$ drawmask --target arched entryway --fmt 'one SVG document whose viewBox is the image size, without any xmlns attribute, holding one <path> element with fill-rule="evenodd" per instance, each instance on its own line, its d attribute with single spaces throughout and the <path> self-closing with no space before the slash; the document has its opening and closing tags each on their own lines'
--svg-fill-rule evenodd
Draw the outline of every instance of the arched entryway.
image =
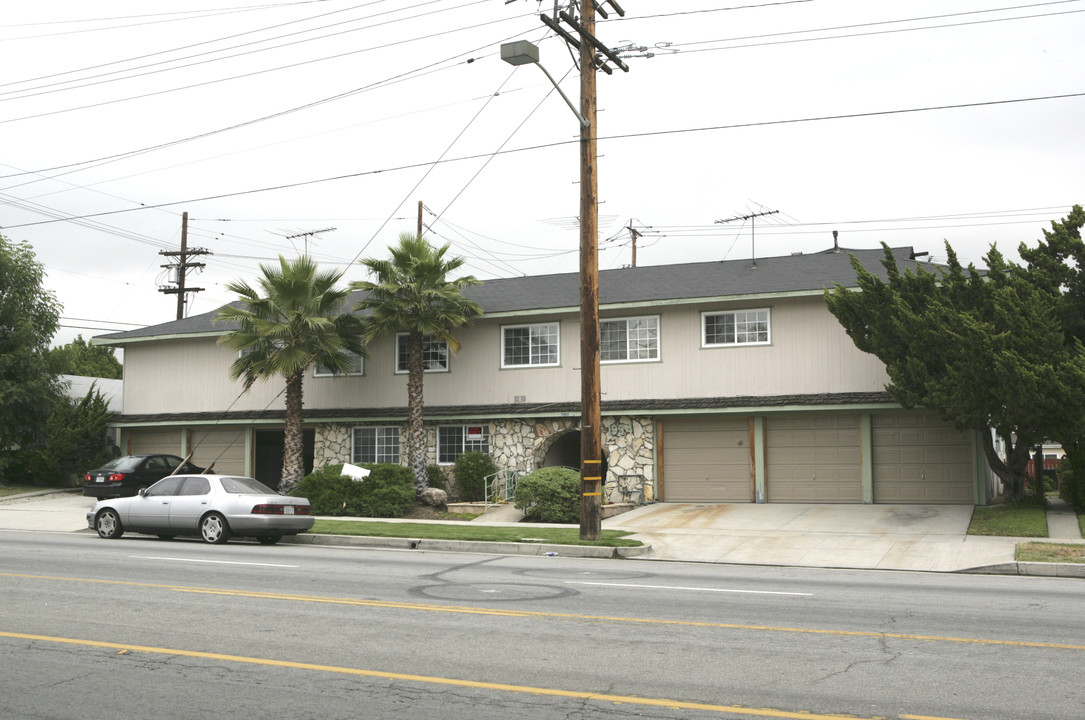
<svg viewBox="0 0 1085 720">
<path fill-rule="evenodd" d="M 563 467 L 579 468 L 581 460 L 581 434 L 579 429 L 573 428 L 560 433 L 556 433 L 540 446 L 537 452 L 536 467 Z"/>
</svg>

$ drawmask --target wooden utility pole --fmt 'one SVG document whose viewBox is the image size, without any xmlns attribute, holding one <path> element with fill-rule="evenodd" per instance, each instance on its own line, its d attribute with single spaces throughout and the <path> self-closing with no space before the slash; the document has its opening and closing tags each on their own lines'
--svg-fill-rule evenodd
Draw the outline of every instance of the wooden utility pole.
<svg viewBox="0 0 1085 720">
<path fill-rule="evenodd" d="M 581 6 L 581 24 L 586 33 L 580 36 L 581 97 L 581 115 L 587 122 L 581 129 L 580 160 L 580 308 L 582 407 L 581 412 L 581 477 L 580 540 L 597 540 L 601 537 L 602 475 L 601 444 L 601 389 L 599 353 L 598 280 L 598 193 L 596 129 L 596 78 L 595 51 L 586 34 L 595 35 L 595 2 L 583 2 Z"/>
<path fill-rule="evenodd" d="M 160 266 L 167 269 L 176 268 L 177 275 L 176 287 L 162 286 L 158 290 L 165 294 L 177 294 L 176 320 L 185 318 L 186 293 L 203 291 L 205 288 L 186 288 L 186 281 L 187 269 L 192 268 L 203 268 L 205 263 L 189 262 L 188 258 L 192 256 L 211 254 L 208 250 L 201 248 L 188 249 L 187 244 L 188 222 L 188 212 L 182 212 L 181 247 L 180 251 L 159 251 L 160 255 L 171 257 L 178 257 L 178 263 Z"/>
<path fill-rule="evenodd" d="M 419 200 L 418 203 L 417 226 L 417 237 L 420 238 L 422 237 L 423 229 L 423 201 Z"/>
<path fill-rule="evenodd" d="M 599 356 L 598 187 L 596 137 L 596 71 L 598 66 L 608 74 L 613 74 L 607 60 L 627 73 L 629 68 L 614 51 L 602 44 L 594 35 L 596 11 L 606 19 L 607 12 L 593 0 L 579 3 L 580 17 L 575 17 L 555 5 L 555 18 L 539 15 L 541 21 L 578 51 L 581 74 L 581 99 L 579 117 L 581 128 L 580 157 L 580 330 L 581 352 L 581 476 L 580 539 L 597 541 L 601 536 L 601 511 L 605 464 L 602 456 L 601 391 Z M 508 59 L 513 64 L 538 63 L 537 47 L 533 57 L 518 61 L 513 60 L 519 54 L 514 47 Z M 619 15 L 625 15 L 616 0 L 605 0 Z M 547 76 L 572 109 L 571 104 L 547 72 Z M 559 19 L 574 30 L 570 32 L 559 23 Z"/>
</svg>

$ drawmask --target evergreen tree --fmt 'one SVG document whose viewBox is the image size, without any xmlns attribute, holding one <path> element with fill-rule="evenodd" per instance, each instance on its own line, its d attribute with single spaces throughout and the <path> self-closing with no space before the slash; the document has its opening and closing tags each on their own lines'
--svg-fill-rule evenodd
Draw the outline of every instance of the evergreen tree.
<svg viewBox="0 0 1085 720">
<path fill-rule="evenodd" d="M 888 246 L 882 263 L 888 276 L 886 283 L 852 258 L 860 293 L 838 285 L 825 293 L 828 306 L 860 349 L 875 355 L 884 362 L 891 381 L 886 388 L 904 408 L 926 407 L 961 429 L 978 431 L 989 466 L 1002 479 L 1009 498 L 1023 498 L 1029 449 L 1051 435 L 1052 420 L 1085 398 L 1085 361 L 1073 348 L 1063 349 L 1062 332 L 1055 310 L 1055 294 L 1032 283 L 993 248 L 986 257 L 987 272 L 962 267 L 948 242 L 949 265 L 935 273 L 921 267 L 901 273 Z M 991 429 L 1006 443 L 1007 455 L 1004 460 L 995 450 Z"/>
<path fill-rule="evenodd" d="M 21 449 L 25 450 L 42 441 L 47 419 L 62 397 L 55 373 L 51 372 L 44 358 L 51 339 L 59 326 L 60 306 L 54 294 L 43 287 L 44 269 L 36 260 L 29 244 L 13 242 L 0 235 L 0 478 L 4 478 L 15 454 Z"/>
</svg>

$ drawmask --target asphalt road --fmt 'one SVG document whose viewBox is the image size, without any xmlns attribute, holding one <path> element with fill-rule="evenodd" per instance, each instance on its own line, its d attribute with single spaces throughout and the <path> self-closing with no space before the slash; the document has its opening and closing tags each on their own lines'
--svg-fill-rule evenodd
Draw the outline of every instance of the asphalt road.
<svg viewBox="0 0 1085 720">
<path fill-rule="evenodd" d="M 526 557 L 234 543 L 223 546 L 130 537 L 108 542 L 91 535 L 0 531 L 0 718 L 36 720 L 116 716 L 134 719 L 226 717 L 337 718 L 808 718 L 1074 719 L 1085 716 L 1080 680 L 1085 660 L 1085 585 L 1074 579 L 776 568 L 568 558 Z"/>
</svg>

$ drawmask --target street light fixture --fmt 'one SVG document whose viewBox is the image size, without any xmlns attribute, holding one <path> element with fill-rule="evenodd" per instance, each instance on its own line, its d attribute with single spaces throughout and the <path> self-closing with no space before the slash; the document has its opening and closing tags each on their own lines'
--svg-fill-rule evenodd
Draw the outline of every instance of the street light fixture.
<svg viewBox="0 0 1085 720">
<path fill-rule="evenodd" d="M 501 44 L 501 59 L 513 66 L 518 66 L 528 64 L 533 64 L 540 68 L 580 122 L 582 128 L 586 129 L 590 127 L 590 123 L 582 115 L 550 74 L 540 62 L 539 48 L 535 44 L 525 40 Z"/>
</svg>

